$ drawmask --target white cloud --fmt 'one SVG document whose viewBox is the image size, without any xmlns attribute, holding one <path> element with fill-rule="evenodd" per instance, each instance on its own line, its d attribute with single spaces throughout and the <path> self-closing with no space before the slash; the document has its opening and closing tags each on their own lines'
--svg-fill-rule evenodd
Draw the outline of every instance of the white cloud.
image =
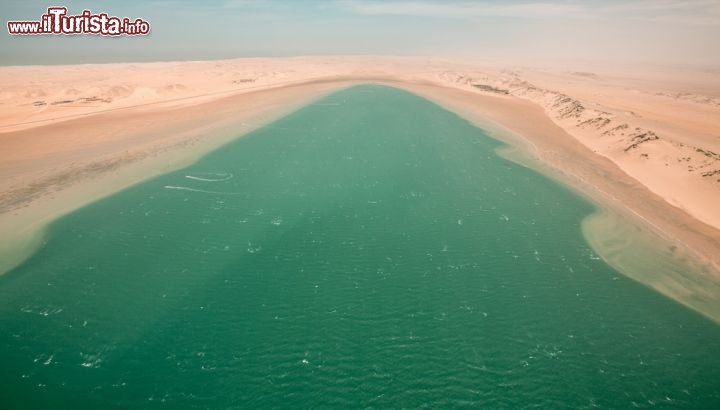
<svg viewBox="0 0 720 410">
<path fill-rule="evenodd" d="M 720 26 L 720 0 L 686 0 L 682 1 L 672 0 L 637 0 L 608 7 L 604 10 L 608 15 L 635 20 L 643 20 L 652 22 L 692 26 Z"/>
<path fill-rule="evenodd" d="M 700 13 L 710 11 L 718 12 L 720 9 L 720 1 L 715 0 L 634 0 L 603 7 L 605 10 L 618 12 L 623 11 L 662 12 L 683 12 Z"/>
<path fill-rule="evenodd" d="M 467 1 L 447 2 L 424 0 L 383 1 L 378 0 L 337 0 L 334 5 L 356 14 L 365 15 L 396 15 L 450 18 L 470 18 L 497 17 L 532 19 L 563 18 L 604 18 L 651 21 L 695 25 L 720 24 L 720 0 L 634 0 L 619 2 L 600 1 L 596 2 L 564 1 L 554 1 L 537 2 L 528 0 L 512 3 Z"/>
<path fill-rule="evenodd" d="M 530 18 L 555 17 L 568 17 L 586 15 L 584 7 L 576 4 L 558 3 L 531 3 L 509 4 L 493 4 L 473 2 L 441 2 L 419 1 L 401 1 L 393 2 L 373 0 L 366 1 L 348 0 L 334 3 L 357 14 L 375 15 L 384 14 L 459 18 L 478 17 L 507 17 Z"/>
</svg>

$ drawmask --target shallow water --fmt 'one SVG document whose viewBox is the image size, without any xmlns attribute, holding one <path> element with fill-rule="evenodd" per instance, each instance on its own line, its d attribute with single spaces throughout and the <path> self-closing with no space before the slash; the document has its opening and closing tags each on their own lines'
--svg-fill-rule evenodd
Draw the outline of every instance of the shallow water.
<svg viewBox="0 0 720 410">
<path fill-rule="evenodd" d="M 698 314 L 613 270 L 591 251 L 581 234 L 581 221 L 595 209 L 589 203 L 541 175 L 495 155 L 499 143 L 450 112 L 406 92 L 379 86 L 361 86 L 342 91 L 221 148 L 189 167 L 134 186 L 58 220 L 49 231 L 46 243 L 32 258 L 0 279 L 0 408 L 80 408 L 376 407 L 605 408 L 650 407 L 719 408 L 720 399 L 720 327 Z"/>
</svg>

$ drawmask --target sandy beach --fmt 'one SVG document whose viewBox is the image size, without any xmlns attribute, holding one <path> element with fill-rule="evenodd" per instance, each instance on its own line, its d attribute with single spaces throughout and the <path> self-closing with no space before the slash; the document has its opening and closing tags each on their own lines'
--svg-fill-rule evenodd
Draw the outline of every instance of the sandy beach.
<svg viewBox="0 0 720 410">
<path fill-rule="evenodd" d="M 145 179 L 185 165 L 218 146 L 330 92 L 359 83 L 380 83 L 409 90 L 449 109 L 520 149 L 507 155 L 539 169 L 593 199 L 604 211 L 603 227 L 613 218 L 633 222 L 632 229 L 661 239 L 675 258 L 696 260 L 701 277 L 675 281 L 677 286 L 654 281 L 653 273 L 626 260 L 607 230 L 599 237 L 591 219 L 586 225 L 587 239 L 608 263 L 690 306 L 703 309 L 682 298 L 682 287 L 718 286 L 720 276 L 720 80 L 717 73 L 674 69 L 655 70 L 656 75 L 647 75 L 640 70 L 610 71 L 580 69 L 507 67 L 418 58 L 362 57 L 301 57 L 296 58 L 61 66 L 0 67 L 0 190 L 1 272 L 13 268 L 42 243 L 42 230 L 50 221 L 87 203 Z M 704 313 L 720 319 L 720 312 Z"/>
</svg>

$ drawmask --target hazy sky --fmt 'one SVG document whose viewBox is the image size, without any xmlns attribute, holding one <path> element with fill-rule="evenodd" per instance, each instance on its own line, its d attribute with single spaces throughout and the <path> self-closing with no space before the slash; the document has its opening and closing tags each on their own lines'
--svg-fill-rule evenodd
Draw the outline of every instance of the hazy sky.
<svg viewBox="0 0 720 410">
<path fill-rule="evenodd" d="M 5 20 L 37 20 L 49 5 L 67 5 L 71 14 L 79 14 L 85 8 L 122 17 L 141 17 L 151 22 L 152 32 L 150 36 L 111 38 L 88 36 L 9 36 L 5 27 L 0 38 L 0 64 L 47 64 L 125 61 L 208 59 L 233 57 L 344 54 L 377 54 L 422 55 L 530 62 L 561 61 L 649 63 L 720 66 L 720 0 L 558 0 L 392 1 L 370 0 L 301 0 L 271 1 L 249 0 L 179 0 L 67 1 L 0 0 L 0 16 Z"/>
</svg>

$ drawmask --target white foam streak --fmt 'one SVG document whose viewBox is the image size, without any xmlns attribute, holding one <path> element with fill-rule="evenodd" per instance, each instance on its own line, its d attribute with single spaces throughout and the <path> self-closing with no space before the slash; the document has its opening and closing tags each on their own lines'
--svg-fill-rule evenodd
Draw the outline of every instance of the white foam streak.
<svg viewBox="0 0 720 410">
<path fill-rule="evenodd" d="M 195 192 L 220 195 L 241 195 L 241 193 L 237 192 L 232 192 L 212 191 L 204 190 L 187 187 L 179 186 L 171 186 L 167 185 L 163 187 L 167 189 L 180 190 Z"/>
<path fill-rule="evenodd" d="M 196 175 L 203 175 L 201 176 L 186 175 L 185 178 L 197 181 L 208 182 L 221 182 L 226 181 L 233 178 L 234 175 L 231 173 L 204 173 Z"/>
</svg>

